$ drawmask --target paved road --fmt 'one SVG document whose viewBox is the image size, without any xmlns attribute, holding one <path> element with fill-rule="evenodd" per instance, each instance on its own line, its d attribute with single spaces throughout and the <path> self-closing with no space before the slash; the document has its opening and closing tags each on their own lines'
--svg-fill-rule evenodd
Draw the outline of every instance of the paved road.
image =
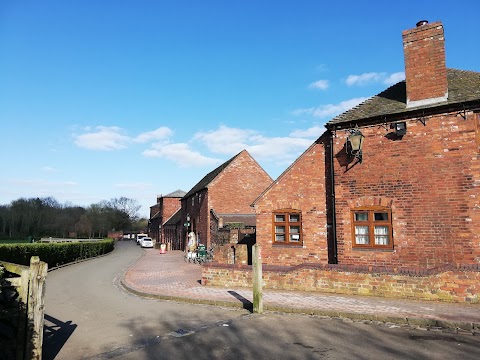
<svg viewBox="0 0 480 360">
<path fill-rule="evenodd" d="M 439 327 L 473 329 L 480 335 L 480 304 L 474 304 L 387 298 L 368 296 L 357 296 L 316 292 L 288 291 L 263 288 L 263 301 L 264 309 L 272 311 L 323 315 L 356 319 L 365 319 Z M 165 254 L 159 254 L 158 250 L 148 249 L 140 260 L 125 273 L 122 283 L 130 291 L 145 297 L 161 299 L 179 300 L 185 302 L 244 307 L 252 308 L 253 294 L 252 288 L 224 287 L 205 286 L 201 285 L 202 271 L 200 266 L 182 261 L 184 253 L 180 251 L 170 251 Z"/>
<path fill-rule="evenodd" d="M 119 242 L 113 254 L 49 272 L 47 280 L 46 309 L 46 330 L 44 342 L 44 359 L 180 359 L 427 359 L 480 359 L 480 338 L 476 336 L 437 331 L 424 331 L 403 326 L 373 322 L 357 322 L 327 317 L 270 313 L 254 315 L 245 310 L 140 298 L 125 291 L 119 285 L 119 281 L 126 268 L 142 256 L 143 250 L 131 242 Z"/>
<path fill-rule="evenodd" d="M 228 321 L 246 314 L 246 311 L 233 311 L 229 309 L 217 309 L 213 307 L 200 307 L 170 302 L 142 299 L 127 292 L 119 286 L 119 278 L 129 265 L 136 261 L 144 252 L 132 242 L 119 242 L 112 254 L 49 272 L 47 280 L 45 319 L 49 327 L 46 333 L 44 359 L 82 359 L 106 352 L 182 329 L 189 329 L 211 324 L 221 321 Z"/>
</svg>

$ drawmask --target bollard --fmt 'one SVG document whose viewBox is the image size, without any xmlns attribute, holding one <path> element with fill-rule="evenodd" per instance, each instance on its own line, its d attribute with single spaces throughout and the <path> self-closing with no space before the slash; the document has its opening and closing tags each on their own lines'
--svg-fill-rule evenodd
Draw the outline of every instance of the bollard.
<svg viewBox="0 0 480 360">
<path fill-rule="evenodd" d="M 160 246 L 160 254 L 166 254 L 166 245 L 165 243 L 161 243 Z"/>
</svg>

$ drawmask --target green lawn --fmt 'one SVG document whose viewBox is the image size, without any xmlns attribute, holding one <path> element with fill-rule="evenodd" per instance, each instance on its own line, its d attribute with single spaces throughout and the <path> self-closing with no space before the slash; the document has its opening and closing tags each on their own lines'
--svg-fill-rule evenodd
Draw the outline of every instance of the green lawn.
<svg viewBox="0 0 480 360">
<path fill-rule="evenodd" d="M 30 241 L 26 239 L 10 239 L 6 240 L 0 240 L 0 244 L 7 244 L 24 243 L 30 243 Z"/>
</svg>

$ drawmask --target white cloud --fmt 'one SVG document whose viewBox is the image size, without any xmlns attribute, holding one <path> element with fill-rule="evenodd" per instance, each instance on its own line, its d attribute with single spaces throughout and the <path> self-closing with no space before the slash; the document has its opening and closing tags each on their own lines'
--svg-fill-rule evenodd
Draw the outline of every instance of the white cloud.
<svg viewBox="0 0 480 360">
<path fill-rule="evenodd" d="M 360 86 L 376 82 L 382 82 L 386 75 L 385 73 L 369 72 L 371 73 L 365 73 L 358 75 L 349 75 L 345 81 L 348 86 L 356 86 L 354 85 Z"/>
<path fill-rule="evenodd" d="M 43 172 L 52 173 L 59 171 L 55 168 L 50 166 L 43 166 L 40 170 Z"/>
<path fill-rule="evenodd" d="M 221 125 L 218 129 L 207 132 L 199 132 L 194 137 L 194 141 L 199 141 L 205 144 L 209 150 L 215 153 L 233 155 L 245 149 L 248 145 L 248 141 L 257 136 L 257 132 L 252 130 L 232 128 Z"/>
<path fill-rule="evenodd" d="M 161 127 L 157 129 L 152 131 L 142 133 L 135 138 L 134 141 L 138 143 L 147 143 L 145 142 L 160 140 L 165 139 L 169 137 L 173 134 L 173 132 L 170 128 L 166 127 Z"/>
<path fill-rule="evenodd" d="M 328 104 L 310 108 L 302 109 L 298 109 L 292 112 L 295 115 L 310 115 L 316 117 L 322 118 L 333 117 L 356 106 L 361 103 L 367 99 L 366 97 L 360 97 L 343 101 L 337 104 Z"/>
<path fill-rule="evenodd" d="M 305 130 L 296 130 L 288 134 L 292 137 L 297 138 L 317 138 L 326 130 L 324 127 L 316 125 Z"/>
<path fill-rule="evenodd" d="M 384 81 L 384 83 L 388 85 L 392 85 L 405 79 L 405 73 L 403 72 L 397 72 L 389 75 Z"/>
<path fill-rule="evenodd" d="M 164 143 L 156 143 L 149 149 L 144 151 L 142 154 L 147 157 L 158 157 L 167 159 L 176 163 L 181 167 L 202 166 L 218 164 L 222 160 L 206 157 L 197 152 L 190 149 L 189 145 L 185 143 L 176 143 L 172 144 Z"/>
<path fill-rule="evenodd" d="M 329 81 L 327 80 L 319 80 L 314 82 L 309 85 L 309 88 L 314 89 L 316 89 L 325 90 L 329 88 Z"/>
<path fill-rule="evenodd" d="M 126 148 L 129 140 L 129 137 L 123 134 L 123 130 L 118 127 L 112 127 L 98 126 L 93 130 L 87 129 L 88 132 L 80 135 L 76 135 L 74 142 L 79 147 L 92 150 L 100 150 L 105 151 L 116 150 Z"/>
<path fill-rule="evenodd" d="M 374 83 L 382 83 L 388 85 L 392 85 L 404 79 L 406 75 L 402 72 L 398 72 L 390 74 L 390 75 L 384 72 L 368 72 L 370 73 L 365 73 L 358 75 L 349 75 L 345 81 L 348 86 L 362 86 Z"/>
<path fill-rule="evenodd" d="M 328 66 L 325 64 L 320 64 L 316 66 L 315 67 L 315 71 L 320 72 L 324 72 L 328 71 Z"/>
<path fill-rule="evenodd" d="M 222 125 L 216 130 L 205 133 L 199 133 L 195 136 L 195 140 L 201 141 L 209 150 L 215 153 L 223 154 L 232 156 L 245 149 L 256 159 L 279 163 L 285 163 L 294 159 L 312 143 L 311 139 L 305 139 L 297 136 L 287 137 L 266 137 L 253 130 L 235 128 L 227 127 Z"/>
<path fill-rule="evenodd" d="M 246 150 L 256 159 L 267 161 L 279 164 L 290 164 L 295 159 L 313 143 L 311 139 L 288 137 L 276 137 L 272 138 L 258 137 L 255 143 L 247 146 Z"/>
</svg>

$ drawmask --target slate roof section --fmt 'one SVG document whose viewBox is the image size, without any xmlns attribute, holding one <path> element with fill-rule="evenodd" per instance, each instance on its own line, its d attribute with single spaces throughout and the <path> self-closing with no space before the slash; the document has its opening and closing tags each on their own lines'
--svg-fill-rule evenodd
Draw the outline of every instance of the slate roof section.
<svg viewBox="0 0 480 360">
<path fill-rule="evenodd" d="M 183 200 L 194 194 L 206 188 L 235 158 L 241 154 L 241 151 L 240 153 L 236 155 L 209 173 L 200 180 L 188 193 L 183 196 Z M 244 149 L 242 152 L 245 151 Z"/>
<path fill-rule="evenodd" d="M 223 222 L 224 226 L 229 223 L 242 223 L 246 226 L 256 226 L 256 214 L 217 214 L 218 217 L 223 219 Z"/>
<path fill-rule="evenodd" d="M 182 190 L 179 189 L 169 194 L 163 196 L 161 197 L 168 198 L 183 198 L 181 197 L 185 196 L 186 192 Z"/>
<path fill-rule="evenodd" d="M 334 118 L 326 124 L 326 128 L 343 128 L 343 125 L 352 125 L 361 122 L 377 122 L 384 118 L 392 115 L 405 116 L 413 111 L 418 111 L 453 105 L 457 105 L 466 104 L 473 101 L 480 101 L 480 73 L 477 72 L 453 69 L 447 69 L 448 93 L 448 101 L 440 103 L 412 108 L 406 108 L 406 85 L 405 80 L 398 83 L 390 87 L 353 108 L 341 114 Z"/>
<path fill-rule="evenodd" d="M 161 216 L 160 211 L 158 211 L 150 218 L 153 219 L 160 218 Z"/>
</svg>

